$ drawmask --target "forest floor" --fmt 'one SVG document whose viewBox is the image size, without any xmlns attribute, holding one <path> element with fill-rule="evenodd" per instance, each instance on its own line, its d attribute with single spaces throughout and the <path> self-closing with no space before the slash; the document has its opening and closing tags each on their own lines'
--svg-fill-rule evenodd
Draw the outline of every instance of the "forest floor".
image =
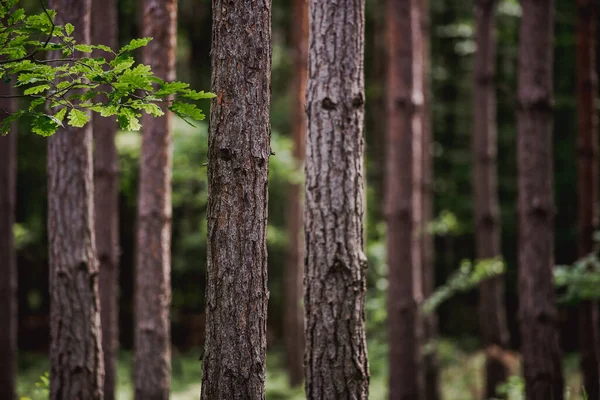
<svg viewBox="0 0 600 400">
<path fill-rule="evenodd" d="M 441 376 L 443 400 L 480 400 L 482 391 L 482 371 L 484 356 L 483 351 L 471 351 L 448 340 L 441 340 L 439 348 L 439 360 L 442 371 Z M 197 400 L 200 392 L 201 369 L 199 359 L 199 351 L 191 351 L 184 354 L 174 354 L 172 366 L 172 400 Z M 31 400 L 44 399 L 48 396 L 42 376 L 48 371 L 48 360 L 43 354 L 21 354 L 19 361 L 19 374 L 18 387 L 19 395 Z M 266 399 L 271 400 L 304 400 L 303 388 L 289 388 L 281 352 L 273 351 L 268 354 Z M 387 375 L 386 346 L 382 343 L 370 342 L 369 347 L 371 378 L 369 399 L 374 400 L 385 400 L 387 395 Z M 119 378 L 117 400 L 132 400 L 133 387 L 131 376 L 131 352 L 122 352 L 118 364 Z M 580 399 L 581 378 L 577 370 L 578 362 L 577 355 L 568 355 L 563 362 L 568 384 L 568 400 Z M 510 400 L 522 400 L 522 381 L 518 378 L 513 378 L 507 388 Z"/>
</svg>

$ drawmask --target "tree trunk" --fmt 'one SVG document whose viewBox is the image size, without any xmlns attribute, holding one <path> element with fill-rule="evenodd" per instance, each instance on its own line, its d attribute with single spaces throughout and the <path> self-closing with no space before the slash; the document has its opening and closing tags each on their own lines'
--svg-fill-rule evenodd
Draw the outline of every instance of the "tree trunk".
<svg viewBox="0 0 600 400">
<path fill-rule="evenodd" d="M 476 249 L 477 259 L 482 260 L 501 256 L 501 232 L 497 177 L 497 131 L 496 126 L 495 61 L 496 42 L 494 33 L 496 0 L 479 0 L 475 2 L 476 44 L 474 75 L 474 130 L 473 134 L 474 172 L 474 200 L 476 231 Z M 482 342 L 486 349 L 494 345 L 506 350 L 509 339 L 504 301 L 504 285 L 503 276 L 482 281 L 479 292 L 480 296 L 479 314 Z M 496 397 L 496 387 L 507 379 L 508 372 L 506 366 L 499 360 L 486 353 L 485 374 L 486 381 L 485 398 Z"/>
<path fill-rule="evenodd" d="M 103 398 L 103 385 L 104 371 L 101 344 L 98 280 L 99 269 L 95 245 L 93 195 L 92 129 L 89 125 L 84 128 L 75 128 L 68 126 L 59 129 L 48 141 L 48 219 L 50 283 L 50 319 L 51 333 L 50 356 L 50 399 L 68 399 L 92 400 Z M 75 39 L 79 42 L 90 43 L 90 16 L 91 0 L 52 0 L 48 6 L 61 11 L 56 18 L 59 25 L 70 21 L 75 27 Z"/>
<path fill-rule="evenodd" d="M 423 64 L 420 9 L 419 0 L 403 1 L 387 0 L 387 30 L 388 56 L 386 106 L 387 113 L 386 142 L 386 197 L 385 210 L 387 222 L 388 297 L 389 368 L 390 373 L 389 398 L 405 400 L 421 398 L 422 383 L 420 346 L 421 342 L 419 308 L 422 297 L 421 257 L 422 199 L 422 160 Z"/>
<path fill-rule="evenodd" d="M 302 185 L 294 182 L 290 187 L 288 203 L 288 223 L 289 245 L 285 283 L 285 322 L 284 331 L 285 343 L 290 382 L 293 387 L 302 383 L 303 379 L 304 329 L 304 317 L 302 305 L 303 267 L 304 258 L 303 223 L 303 203 L 301 199 Z M 293 13 L 295 21 L 292 27 L 293 62 L 294 66 L 292 86 L 292 108 L 290 117 L 292 136 L 294 143 L 294 156 L 299 170 L 303 167 L 305 156 L 305 144 L 306 126 L 305 103 L 308 62 L 308 0 L 293 0 Z"/>
<path fill-rule="evenodd" d="M 593 0 L 577 0 L 577 81 L 578 149 L 578 191 L 579 195 L 578 214 L 578 231 L 579 253 L 580 257 L 587 256 L 595 250 L 593 236 L 598 227 L 598 123 L 598 118 L 595 103 L 598 87 L 596 69 L 596 21 L 598 2 Z M 590 400 L 596 400 L 600 399 L 599 353 L 600 347 L 598 327 L 598 302 L 585 301 L 579 305 L 579 337 L 581 357 L 581 367 L 584 379 L 584 387 Z"/>
<path fill-rule="evenodd" d="M 312 0 L 310 6 L 309 75 L 307 97 L 308 137 L 306 171 L 306 198 L 305 221 L 306 257 L 305 297 L 306 317 L 306 343 L 305 358 L 307 399 L 367 399 L 369 378 L 365 329 L 366 257 L 364 251 L 363 222 L 364 211 L 363 162 L 364 145 L 363 130 L 365 93 L 364 80 L 364 0 L 343 0 L 336 3 L 325 0 Z"/>
<path fill-rule="evenodd" d="M 16 255 L 14 244 L 13 231 L 16 201 L 16 148 L 17 132 L 12 128 L 10 133 L 6 136 L 0 136 L 0 261 L 0 273 L 2 277 L 0 281 L 0 323 L 2 327 L 0 331 L 0 399 L 16 399 L 17 334 L 17 278 Z M 15 111 L 15 100 L 6 98 L 0 98 L 0 121 L 7 115 Z M 7 96 L 12 94 L 11 86 L 0 82 L 0 96 Z M 13 124 L 14 129 L 17 124 Z"/>
<path fill-rule="evenodd" d="M 554 217 L 552 151 L 552 105 L 553 87 L 552 83 L 553 47 L 553 0 L 521 0 L 523 11 L 521 20 L 519 52 L 517 133 L 518 137 L 519 240 L 519 290 L 520 298 L 519 315 L 522 339 L 523 368 L 526 386 L 526 396 L 528 400 L 562 400 L 564 396 L 564 381 L 562 372 L 556 307 L 552 276 L 554 242 Z"/>
<path fill-rule="evenodd" d="M 102 344 L 105 370 L 104 395 L 105 400 L 115 400 L 116 364 L 118 358 L 119 338 L 118 300 L 119 296 L 119 219 L 118 198 L 119 194 L 118 157 L 115 141 L 117 127 L 115 118 L 104 118 L 94 113 L 92 121 L 95 146 L 94 165 L 96 243 L 99 262 L 99 287 L 101 310 Z M 109 46 L 113 49 L 117 47 L 117 7 L 116 0 L 92 0 L 92 42 Z"/>
<path fill-rule="evenodd" d="M 422 222 L 421 234 L 422 248 L 422 283 L 423 297 L 426 298 L 433 294 L 435 287 L 435 272 L 433 235 L 428 232 L 428 226 L 432 222 L 434 213 L 433 204 L 433 161 L 432 157 L 433 137 L 431 102 L 430 61 L 430 31 L 429 4 L 428 0 L 421 0 L 419 4 L 420 8 L 422 45 L 422 74 L 423 106 L 421 114 L 422 138 Z M 423 357 L 423 366 L 422 370 L 424 386 L 423 400 L 437 400 L 441 399 L 439 383 L 439 368 L 436 342 L 438 338 L 437 316 L 435 312 L 423 318 L 423 344 L 434 344 L 428 347 Z"/>
<path fill-rule="evenodd" d="M 208 212 L 208 248 L 206 310 L 206 337 L 203 361 L 202 399 L 265 399 L 267 299 L 267 250 L 266 246 L 268 165 L 270 152 L 270 130 L 271 22 L 271 1 L 257 2 L 226 2 L 213 0 L 212 75 L 212 91 L 218 95 L 212 104 L 209 136 L 208 173 L 209 189 Z"/>
<path fill-rule="evenodd" d="M 135 336 L 135 398 L 139 400 L 169 399 L 170 383 L 171 349 L 170 337 L 171 269 L 171 229 L 172 207 L 171 199 L 172 159 L 171 139 L 172 135 L 172 114 L 163 108 L 165 115 L 157 119 L 144 114 L 142 121 L 142 140 L 137 225 L 137 260 L 135 305 L 136 313 Z M 166 81 L 173 81 L 175 77 L 175 65 L 177 0 L 143 0 L 143 36 L 153 38 L 149 45 L 143 48 L 142 55 L 144 64 L 151 66 L 156 76 Z"/>
</svg>

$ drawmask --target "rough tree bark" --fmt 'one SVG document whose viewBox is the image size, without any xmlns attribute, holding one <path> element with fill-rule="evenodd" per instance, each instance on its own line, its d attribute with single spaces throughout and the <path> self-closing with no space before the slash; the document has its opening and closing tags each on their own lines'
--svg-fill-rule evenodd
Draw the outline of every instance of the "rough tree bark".
<svg viewBox="0 0 600 400">
<path fill-rule="evenodd" d="M 518 76 L 518 109 L 517 116 L 518 150 L 519 264 L 519 292 L 520 296 L 519 315 L 522 339 L 523 370 L 526 386 L 526 396 L 528 400 L 562 400 L 564 396 L 564 381 L 562 372 L 554 288 L 552 283 L 554 222 L 552 148 L 552 102 L 553 93 L 552 76 L 553 54 L 553 0 L 522 0 L 522 15 L 520 32 Z"/>
<path fill-rule="evenodd" d="M 577 77 L 578 155 L 578 230 L 579 254 L 581 258 L 595 251 L 593 236 L 598 227 L 598 118 L 595 104 L 598 88 L 596 69 L 596 47 L 597 1 L 591 0 L 577 0 Z M 600 396 L 600 389 L 599 364 L 600 354 L 598 306 L 597 302 L 585 301 L 579 305 L 579 342 L 581 357 L 581 367 L 584 379 L 584 387 L 590 400 L 598 400 Z"/>
<path fill-rule="evenodd" d="M 208 212 L 208 253 L 206 307 L 206 337 L 203 360 L 202 399 L 265 399 L 267 299 L 267 250 L 266 246 L 268 165 L 270 153 L 270 125 L 269 121 L 271 60 L 271 1 L 254 1 L 236 2 L 213 0 L 212 75 L 212 91 L 218 96 L 212 101 L 209 138 L 208 171 L 209 189 Z"/>
<path fill-rule="evenodd" d="M 294 183 L 290 185 L 288 204 L 288 224 L 289 248 L 287 256 L 285 282 L 285 314 L 284 335 L 290 383 L 294 386 L 301 384 L 303 380 L 304 328 L 304 313 L 302 305 L 302 293 L 304 261 L 303 220 L 302 184 Z M 294 22 L 291 28 L 291 33 L 293 52 L 293 78 L 292 82 L 291 129 L 294 146 L 293 154 L 298 168 L 303 167 L 305 156 L 306 117 L 305 110 L 306 85 L 308 73 L 308 0 L 293 0 L 293 7 Z"/>
<path fill-rule="evenodd" d="M 401 1 L 387 0 L 386 38 L 388 45 L 388 54 L 386 106 L 387 115 L 386 124 L 386 190 L 385 213 L 387 224 L 388 300 L 389 374 L 389 398 L 405 400 L 421 398 L 423 386 L 421 369 L 422 365 L 420 346 L 421 340 L 419 307 L 422 297 L 422 278 L 421 274 L 422 248 L 421 234 L 422 222 L 422 152 L 423 64 L 420 7 L 419 0 Z"/>
<path fill-rule="evenodd" d="M 92 118 L 93 133 L 95 145 L 94 163 L 95 207 L 95 229 L 99 266 L 99 287 L 101 310 L 102 344 L 105 370 L 104 391 L 105 400 L 115 400 L 116 371 L 119 343 L 119 321 L 118 316 L 119 292 L 119 219 L 118 198 L 119 194 L 118 157 L 115 141 L 117 127 L 115 118 L 105 118 L 95 114 Z M 113 48 L 117 47 L 117 0 L 93 0 L 92 5 L 92 43 L 103 44 Z"/>
<path fill-rule="evenodd" d="M 428 225 L 433 219 L 434 212 L 433 205 L 433 162 L 432 153 L 433 139 L 430 70 L 430 33 L 429 0 L 422 0 L 418 3 L 420 7 L 422 47 L 423 108 L 421 113 L 422 125 L 422 218 L 421 238 L 422 244 L 422 283 L 423 297 L 426 298 L 433 294 L 435 287 L 434 240 L 433 234 L 428 232 Z M 435 345 L 429 347 L 423 357 L 423 366 L 422 370 L 424 386 L 423 396 L 424 400 L 437 400 L 441 399 L 439 383 L 439 368 L 436 342 L 438 334 L 438 325 L 437 316 L 435 312 L 423 317 L 423 344 L 431 343 Z"/>
<path fill-rule="evenodd" d="M 15 129 L 11 129 L 10 133 L 5 136 L 0 136 L 0 261 L 0 273 L 2 277 L 0 281 L 0 323 L 2 327 L 0 331 L 0 399 L 16 399 L 17 326 L 17 279 L 16 254 L 14 246 L 13 229 L 16 201 L 16 140 L 17 134 Z M 0 98 L 0 121 L 15 110 L 15 100 L 7 98 Z M 12 94 L 11 86 L 0 82 L 0 96 L 8 96 Z"/>
<path fill-rule="evenodd" d="M 98 289 L 98 263 L 96 255 L 94 227 L 92 151 L 92 131 L 89 125 L 84 128 L 64 127 L 48 139 L 48 219 L 50 284 L 50 320 L 51 332 L 50 355 L 50 399 L 102 399 L 104 370 L 101 345 L 100 319 Z M 57 17 L 57 23 L 62 24 L 69 22 L 75 26 L 75 39 L 79 42 L 90 43 L 90 16 L 91 0 L 52 0 L 48 6 L 61 11 Z"/>
<path fill-rule="evenodd" d="M 474 124 L 473 138 L 474 170 L 474 209 L 476 228 L 476 255 L 479 260 L 501 257 L 501 233 L 497 178 L 497 155 L 495 65 L 496 40 L 494 32 L 496 0 L 477 0 L 474 7 L 476 26 L 476 45 L 474 73 L 474 94 L 473 98 Z M 500 276 L 483 281 L 480 286 L 479 318 L 482 341 L 486 349 L 495 346 L 506 350 L 509 339 L 504 301 L 504 278 Z M 496 387 L 507 379 L 508 371 L 504 363 L 488 354 L 485 366 L 485 398 L 496 398 Z"/>
<path fill-rule="evenodd" d="M 364 205 L 363 170 L 364 141 L 363 136 L 364 104 L 364 0 L 344 0 L 336 2 L 325 0 L 312 0 L 310 6 L 309 77 L 307 95 L 308 136 L 306 170 L 306 205 L 305 214 L 306 266 L 305 275 L 306 343 L 305 358 L 307 399 L 367 399 L 369 376 L 366 344 L 364 306 L 366 286 L 366 257 L 364 253 L 363 224 Z"/>
<path fill-rule="evenodd" d="M 135 307 L 135 399 L 169 399 L 170 382 L 171 346 L 170 342 L 171 262 L 170 252 L 172 207 L 171 199 L 172 157 L 171 141 L 172 133 L 172 114 L 163 108 L 165 115 L 156 119 L 144 114 L 142 121 L 142 140 L 137 225 L 137 261 Z M 143 36 L 153 38 L 149 45 L 143 48 L 142 55 L 144 63 L 151 66 L 156 76 L 168 82 L 175 79 L 175 65 L 177 0 L 143 0 Z"/>
</svg>

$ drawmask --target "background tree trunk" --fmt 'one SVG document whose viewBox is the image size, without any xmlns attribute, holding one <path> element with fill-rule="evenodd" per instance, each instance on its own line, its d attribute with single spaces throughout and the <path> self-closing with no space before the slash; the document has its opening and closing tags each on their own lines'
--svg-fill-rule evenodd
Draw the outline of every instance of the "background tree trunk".
<svg viewBox="0 0 600 400">
<path fill-rule="evenodd" d="M 267 299 L 267 250 L 266 246 L 268 169 L 270 150 L 270 133 L 271 19 L 271 2 L 224 2 L 215 0 L 213 4 L 212 74 L 212 91 L 218 95 L 212 104 L 209 137 L 208 191 L 208 253 L 206 307 L 206 336 L 203 367 L 202 399 L 265 399 Z"/>
<path fill-rule="evenodd" d="M 0 399 L 16 399 L 17 334 L 17 277 L 16 254 L 13 235 L 13 228 L 15 216 L 16 196 L 16 143 L 17 139 L 16 124 L 13 124 L 11 131 L 7 136 L 0 136 L 0 261 L 0 277 L 0 323 L 2 327 L 0 331 Z M 0 121 L 7 115 L 15 111 L 15 99 L 0 98 Z M 10 86 L 4 83 L 0 83 L 0 96 L 7 96 L 13 93 Z"/>
<path fill-rule="evenodd" d="M 105 370 L 104 391 L 105 400 L 115 400 L 116 371 L 119 343 L 119 320 L 118 315 L 119 291 L 119 197 L 118 155 L 114 139 L 117 131 L 116 119 L 101 117 L 94 113 L 92 121 L 95 150 L 94 158 L 95 216 L 96 241 L 99 264 L 99 287 L 101 310 L 102 344 Z M 92 43 L 103 44 L 115 49 L 117 45 L 117 0 L 92 0 Z"/>
<path fill-rule="evenodd" d="M 155 118 L 144 114 L 142 121 L 142 140 L 138 205 L 136 293 L 135 302 L 136 317 L 135 332 L 135 399 L 169 399 L 171 354 L 170 334 L 171 272 L 171 228 L 172 206 L 171 200 L 172 156 L 171 142 L 172 130 L 172 114 L 164 108 L 165 116 Z M 175 80 L 175 65 L 177 0 L 143 0 L 143 36 L 153 38 L 149 45 L 142 50 L 143 62 L 151 66 L 156 76 L 168 81 Z"/>
<path fill-rule="evenodd" d="M 295 183 L 290 186 L 288 205 L 288 222 L 289 248 L 287 256 L 287 267 L 285 281 L 285 299 L 286 303 L 284 332 L 287 360 L 290 382 L 293 387 L 303 382 L 304 326 L 304 313 L 302 305 L 302 293 L 304 261 L 303 220 L 302 184 Z M 292 137 L 294 144 L 294 156 L 299 171 L 304 166 L 305 152 L 306 118 L 305 109 L 306 85 L 308 73 L 308 0 L 294 0 L 293 5 L 294 22 L 292 25 L 293 69 L 291 117 L 290 116 Z"/>
<path fill-rule="evenodd" d="M 305 221 L 306 256 L 305 296 L 306 318 L 306 345 L 305 358 L 307 399 L 367 399 L 369 377 L 365 331 L 366 257 L 364 253 L 363 222 L 364 207 L 363 168 L 364 141 L 363 136 L 364 104 L 364 0 L 344 0 L 334 3 L 327 0 L 312 0 L 310 6 L 309 77 L 307 95 L 308 137 L 306 171 L 306 198 Z"/>
<path fill-rule="evenodd" d="M 590 0 L 577 0 L 577 100 L 578 122 L 578 191 L 579 195 L 578 216 L 578 232 L 579 256 L 583 257 L 595 251 L 593 236 L 598 227 L 598 118 L 595 104 L 598 88 L 596 69 L 596 30 L 598 1 Z M 581 367 L 584 379 L 584 387 L 590 400 L 596 400 L 600 399 L 599 352 L 599 331 L 598 306 L 597 302 L 585 301 L 579 305 L 579 336 L 581 359 Z"/>
<path fill-rule="evenodd" d="M 421 272 L 422 242 L 421 238 L 422 218 L 422 182 L 423 62 L 420 8 L 420 0 L 402 1 L 387 0 L 387 31 L 388 55 L 386 108 L 387 112 L 386 131 L 387 152 L 386 163 L 386 196 L 385 211 L 387 223 L 388 295 L 389 373 L 389 398 L 407 400 L 420 398 L 422 393 L 420 316 L 419 307 L 422 297 L 422 279 Z"/>
<path fill-rule="evenodd" d="M 479 260 L 501 257 L 501 233 L 497 178 L 497 137 L 495 79 L 496 50 L 495 29 L 496 0 L 478 0 L 475 4 L 476 42 L 474 77 L 473 115 L 474 119 L 473 144 L 474 162 L 474 209 L 476 228 L 476 255 Z M 479 291 L 480 297 L 479 314 L 482 342 L 486 349 L 496 345 L 505 350 L 509 340 L 504 299 L 504 281 L 502 275 L 482 282 Z M 488 354 L 485 365 L 485 398 L 496 398 L 496 387 L 506 380 L 508 372 L 504 363 Z"/>
<path fill-rule="evenodd" d="M 552 279 L 552 269 L 554 265 L 554 217 L 552 156 L 553 36 L 553 0 L 522 0 L 523 13 L 521 21 L 519 51 L 517 131 L 518 135 L 519 243 L 519 292 L 520 296 L 519 315 L 522 339 L 523 368 L 526 386 L 526 396 L 528 400 L 562 400 L 564 395 L 564 381 L 562 372 L 554 289 Z"/>
<path fill-rule="evenodd" d="M 428 232 L 428 226 L 432 222 L 434 214 L 433 201 L 433 139 L 430 70 L 431 66 L 429 0 L 422 0 L 418 3 L 420 7 L 422 52 L 423 106 L 421 114 L 422 138 L 422 222 L 421 234 L 422 248 L 422 283 L 423 297 L 427 298 L 435 291 L 434 239 L 433 234 Z M 433 344 L 428 346 L 424 355 L 422 368 L 424 387 L 423 395 L 425 400 L 440 400 L 439 373 L 439 368 L 436 342 L 438 338 L 437 313 L 435 312 L 423 317 L 423 344 Z"/>
<path fill-rule="evenodd" d="M 65 127 L 58 130 L 48 141 L 48 219 L 50 283 L 50 319 L 51 333 L 50 356 L 50 399 L 102 399 L 104 370 L 101 345 L 99 301 L 98 292 L 98 262 L 96 256 L 94 225 L 92 156 L 92 130 L 89 124 L 86 128 Z M 57 23 L 63 25 L 68 21 L 75 26 L 75 41 L 90 43 L 90 16 L 91 0 L 54 0 L 49 3 L 50 8 L 61 11 L 57 17 Z"/>
</svg>

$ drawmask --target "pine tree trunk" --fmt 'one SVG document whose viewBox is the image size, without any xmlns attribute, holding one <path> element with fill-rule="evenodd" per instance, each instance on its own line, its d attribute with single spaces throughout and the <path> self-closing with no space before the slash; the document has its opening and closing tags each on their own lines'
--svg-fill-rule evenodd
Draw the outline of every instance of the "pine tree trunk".
<svg viewBox="0 0 600 400">
<path fill-rule="evenodd" d="M 104 395 L 105 400 L 115 400 L 116 364 L 118 358 L 119 336 L 118 302 L 119 296 L 119 219 L 118 198 L 119 194 L 118 157 L 115 141 L 117 127 L 115 118 L 104 118 L 94 113 L 92 121 L 95 150 L 94 158 L 95 214 L 96 243 L 99 263 L 99 284 L 103 355 L 105 368 Z M 117 47 L 117 0 L 92 0 L 92 42 L 109 46 L 113 49 Z"/>
<path fill-rule="evenodd" d="M 96 252 L 94 226 L 94 200 L 92 145 L 92 130 L 90 125 L 83 128 L 64 127 L 58 130 L 48 141 L 48 219 L 50 283 L 50 322 L 51 332 L 50 355 L 50 400 L 74 399 L 87 400 L 102 399 L 104 371 L 101 343 L 98 280 L 99 267 Z M 84 43 L 90 43 L 90 18 L 91 0 L 53 0 L 48 5 L 53 9 L 60 10 L 56 22 L 62 25 L 70 21 L 75 27 L 75 40 Z"/>
<path fill-rule="evenodd" d="M 364 0 L 343 0 L 336 3 L 325 0 L 312 0 L 310 6 L 309 77 L 307 95 L 307 138 L 305 233 L 306 243 L 306 275 L 305 279 L 306 335 L 305 365 L 306 371 L 306 394 L 308 400 L 351 399 L 367 399 L 369 377 L 365 331 L 366 256 L 364 252 L 363 221 L 364 212 L 363 163 L 364 146 L 363 131 L 365 92 L 364 83 Z"/>
<path fill-rule="evenodd" d="M 519 241 L 519 285 L 520 301 L 519 312 L 522 340 L 523 369 L 526 387 L 527 400 L 562 400 L 564 396 L 564 381 L 562 372 L 557 315 L 552 277 L 554 240 L 553 168 L 552 164 L 553 26 L 553 0 L 521 0 L 523 11 L 521 20 L 519 53 L 517 130 L 518 134 Z"/>
<path fill-rule="evenodd" d="M 12 128 L 10 133 L 5 136 L 0 136 L 0 261 L 0 274 L 2 278 L 0 282 L 0 337 L 0 398 L 9 400 L 16 399 L 17 334 L 17 278 L 16 255 L 14 244 L 13 229 L 15 215 L 16 197 L 16 148 L 17 132 Z M 15 110 L 15 100 L 6 98 L 0 98 L 0 120 Z M 7 96 L 12 94 L 11 86 L 0 82 L 0 96 Z"/>
<path fill-rule="evenodd" d="M 289 245 L 285 283 L 285 319 L 284 332 L 288 371 L 291 385 L 296 386 L 303 382 L 304 326 L 304 314 L 302 304 L 303 269 L 304 265 L 303 216 L 302 185 L 294 182 L 290 187 L 288 203 L 288 223 Z M 306 85 L 308 73 L 308 0 L 294 0 L 293 5 L 294 22 L 292 26 L 292 38 L 294 74 L 292 84 L 292 95 L 291 128 L 294 145 L 294 156 L 298 168 L 303 167 L 305 156 L 306 117 L 305 110 Z"/>
<path fill-rule="evenodd" d="M 598 124 L 598 118 L 595 104 L 598 88 L 596 69 L 596 47 L 597 1 L 591 0 L 577 0 L 577 89 L 578 131 L 578 191 L 579 195 L 578 214 L 578 230 L 579 254 L 581 258 L 595 251 L 593 237 L 594 233 L 598 228 Z M 579 305 L 579 337 L 581 357 L 581 367 L 584 379 L 584 386 L 589 400 L 598 400 L 600 396 L 599 384 L 600 380 L 599 371 L 600 347 L 598 307 L 597 302 L 586 301 Z"/>
<path fill-rule="evenodd" d="M 421 230 L 422 252 L 422 283 L 423 297 L 426 298 L 433 294 L 435 287 L 434 241 L 433 234 L 428 232 L 428 227 L 433 219 L 434 212 L 433 205 L 433 161 L 432 157 L 433 137 L 431 101 L 431 92 L 430 71 L 431 65 L 429 4 L 428 0 L 422 0 L 418 3 L 420 7 L 422 46 L 423 107 L 421 112 L 422 124 L 422 226 Z M 434 344 L 428 347 L 423 357 L 423 366 L 422 370 L 424 386 L 424 400 L 437 400 L 441 399 L 439 383 L 439 368 L 436 342 L 438 337 L 437 316 L 435 312 L 423 317 L 423 344 Z"/>
<path fill-rule="evenodd" d="M 387 224 L 388 297 L 389 373 L 389 398 L 405 400 L 421 398 L 422 390 L 420 316 L 419 308 L 422 296 L 422 242 L 421 238 L 422 218 L 422 164 L 423 60 L 421 35 L 420 0 L 402 1 L 387 0 L 387 30 L 388 56 L 386 106 L 387 113 L 386 142 L 386 196 L 385 211 Z"/>
<path fill-rule="evenodd" d="M 271 2 L 226 2 L 213 0 L 212 90 L 218 97 L 212 102 L 209 138 L 208 171 L 209 189 L 208 212 L 208 253 L 206 307 L 206 337 L 203 361 L 202 399 L 265 399 L 267 299 L 267 250 L 266 246 L 268 165 L 270 152 L 270 125 L 269 118 L 271 86 Z"/>
<path fill-rule="evenodd" d="M 172 114 L 163 108 L 165 115 L 157 119 L 145 114 L 142 120 L 142 140 L 138 204 L 136 293 L 135 302 L 136 317 L 135 332 L 135 399 L 140 400 L 169 399 L 170 383 L 171 349 L 170 337 L 171 269 L 171 229 L 172 207 L 171 199 L 172 159 L 171 139 L 172 135 Z M 143 63 L 151 66 L 156 76 L 166 81 L 173 81 L 175 77 L 175 65 L 177 0 L 143 0 L 143 36 L 153 38 L 149 45 L 142 50 Z"/>
<path fill-rule="evenodd" d="M 474 87 L 474 130 L 473 134 L 474 172 L 474 198 L 476 229 L 476 249 L 477 259 L 482 260 L 501 256 L 501 233 L 497 178 L 497 145 L 495 75 L 495 57 L 496 43 L 494 31 L 496 0 L 478 0 L 475 4 L 476 38 L 477 49 L 475 54 Z M 503 277 L 499 276 L 481 282 L 479 293 L 480 295 L 479 314 L 482 342 L 485 347 L 497 346 L 505 350 L 509 340 L 504 300 L 504 284 Z M 507 379 L 508 372 L 506 366 L 499 360 L 487 354 L 485 368 L 486 398 L 496 397 L 496 387 Z"/>
</svg>

